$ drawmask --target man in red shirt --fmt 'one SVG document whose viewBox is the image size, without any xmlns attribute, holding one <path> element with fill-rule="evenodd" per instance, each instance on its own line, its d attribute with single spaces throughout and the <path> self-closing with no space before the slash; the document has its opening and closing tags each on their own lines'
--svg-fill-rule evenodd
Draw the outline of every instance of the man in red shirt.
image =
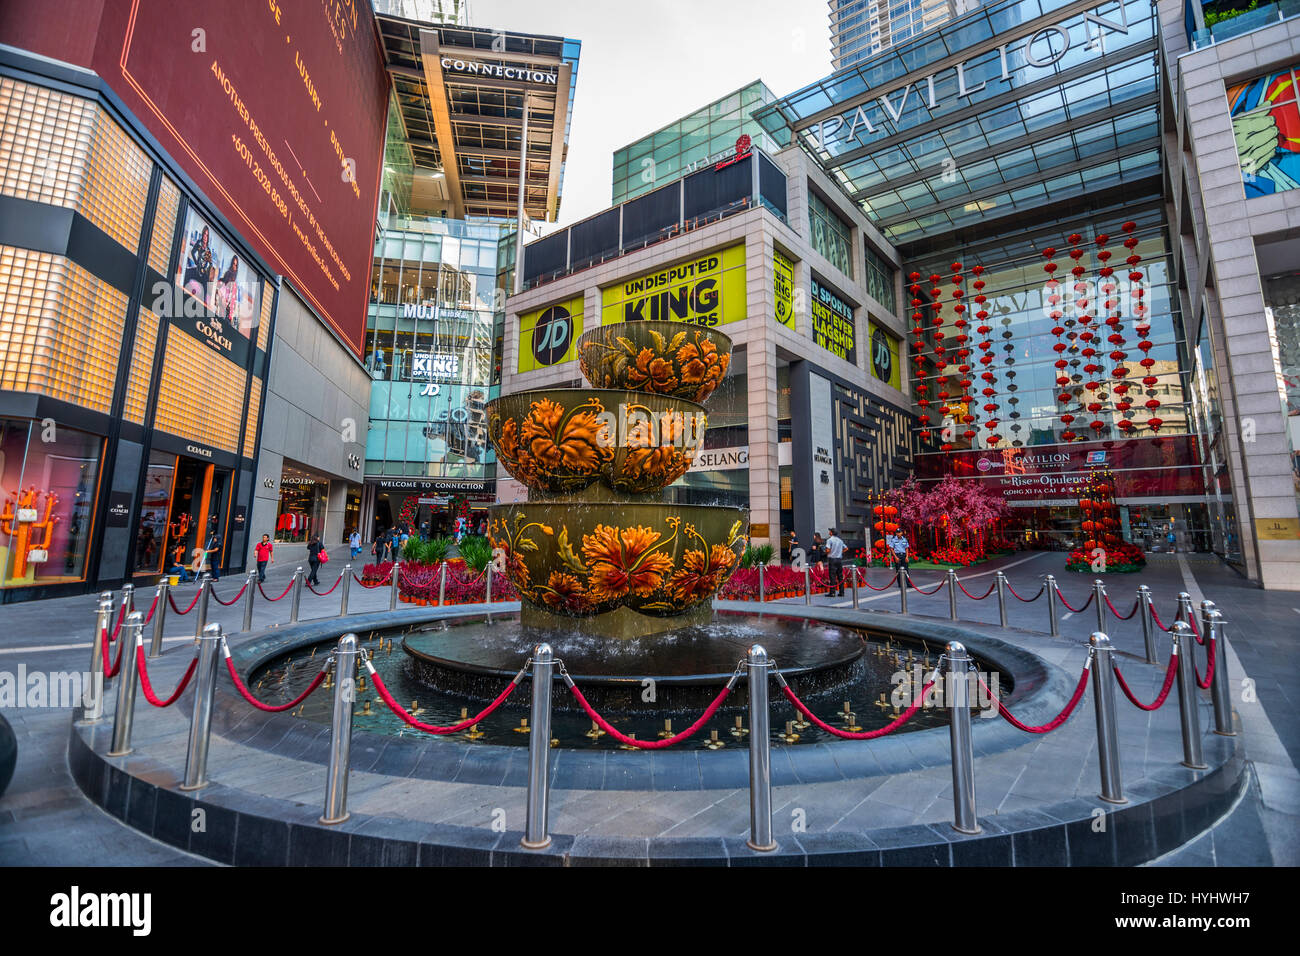
<svg viewBox="0 0 1300 956">
<path fill-rule="evenodd" d="M 265 583 L 265 569 L 268 563 L 273 563 L 273 547 L 269 535 L 263 534 L 261 541 L 255 545 L 255 556 L 259 583 Z"/>
</svg>

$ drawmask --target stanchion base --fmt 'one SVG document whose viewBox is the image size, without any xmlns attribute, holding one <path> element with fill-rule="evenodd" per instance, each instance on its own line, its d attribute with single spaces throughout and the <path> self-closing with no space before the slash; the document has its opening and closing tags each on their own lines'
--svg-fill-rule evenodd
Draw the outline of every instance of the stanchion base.
<svg viewBox="0 0 1300 956">
<path fill-rule="evenodd" d="M 982 828 L 977 825 L 974 829 L 970 829 L 959 826 L 956 823 L 952 824 L 952 828 L 957 832 L 968 835 L 976 835 L 983 832 Z"/>
<path fill-rule="evenodd" d="M 1224 732 L 1216 729 L 1212 732 L 1219 736 L 1232 737 L 1237 736 L 1237 732 L 1233 731 Z"/>
<path fill-rule="evenodd" d="M 211 781 L 205 780 L 199 783 L 191 785 L 183 783 L 177 786 L 179 790 L 189 792 L 196 791 L 205 788 L 210 785 Z"/>
<path fill-rule="evenodd" d="M 107 752 L 106 756 L 115 758 L 130 755 L 134 750 L 134 748 L 127 748 L 126 750 L 119 752 L 113 751 L 111 750 Z"/>
<path fill-rule="evenodd" d="M 325 825 L 335 825 L 344 822 L 350 818 L 350 811 L 345 811 L 342 815 L 336 818 L 328 818 L 324 816 L 318 818 L 318 822 Z"/>
<path fill-rule="evenodd" d="M 1192 764 L 1185 761 L 1180 761 L 1180 764 L 1186 768 L 1198 770 L 1204 770 L 1208 769 L 1208 765 L 1204 764 Z M 109 755 L 113 757 L 113 754 Z"/>
<path fill-rule="evenodd" d="M 100 717 L 92 718 L 78 718 L 73 721 L 74 726 L 89 726 L 100 723 L 105 719 L 102 715 Z"/>
<path fill-rule="evenodd" d="M 520 840 L 520 845 L 526 849 L 537 850 L 548 848 L 552 843 L 552 838 L 548 836 L 542 841 L 530 841 L 525 838 Z"/>
<path fill-rule="evenodd" d="M 1113 799 L 1099 794 L 1098 798 L 1105 802 L 1116 805 L 1121 805 L 1128 804 L 1130 801 L 1126 798 Z"/>
<path fill-rule="evenodd" d="M 778 849 L 778 845 L 775 841 L 767 845 L 757 845 L 751 841 L 747 840 L 746 845 L 755 851 L 764 852 L 769 852 Z"/>
</svg>

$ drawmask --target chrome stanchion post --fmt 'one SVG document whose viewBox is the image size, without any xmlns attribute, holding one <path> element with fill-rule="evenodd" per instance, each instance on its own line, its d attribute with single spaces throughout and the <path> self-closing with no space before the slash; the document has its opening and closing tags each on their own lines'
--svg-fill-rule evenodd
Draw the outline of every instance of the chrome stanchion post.
<svg viewBox="0 0 1300 956">
<path fill-rule="evenodd" d="M 1216 603 L 1209 599 L 1203 599 L 1201 603 L 1198 623 L 1200 639 L 1202 643 L 1208 641 L 1209 631 L 1209 613 L 1216 608 Z"/>
<path fill-rule="evenodd" d="M 895 575 L 900 597 L 900 612 L 905 614 L 908 613 L 908 606 L 907 583 L 908 575 L 901 569 L 896 569 Z"/>
<path fill-rule="evenodd" d="M 1188 592 L 1183 591 L 1178 593 L 1177 600 L 1177 611 L 1175 615 L 1175 620 L 1191 621 L 1194 613 L 1191 596 Z"/>
<path fill-rule="evenodd" d="M 551 732 L 552 673 L 554 665 L 553 651 L 549 644 L 542 643 L 534 646 L 532 663 L 532 694 L 530 716 L 532 727 L 529 743 L 529 753 L 525 834 L 520 844 L 529 849 L 544 849 L 552 843 L 549 833 L 549 759 Z"/>
<path fill-rule="evenodd" d="M 1050 635 L 1054 637 L 1059 636 L 1059 629 L 1057 609 L 1057 586 L 1053 575 L 1049 574 L 1046 577 L 1045 592 L 1049 614 Z"/>
<path fill-rule="evenodd" d="M 852 591 L 852 605 L 854 610 L 858 610 L 860 606 L 859 589 L 859 585 L 858 576 L 861 569 L 855 564 L 852 569 L 853 584 Z"/>
<path fill-rule="evenodd" d="M 1178 656 L 1177 683 L 1184 758 L 1182 764 L 1193 769 L 1205 769 L 1199 725 L 1197 686 L 1194 672 L 1195 644 L 1189 624 L 1178 620 L 1169 628 L 1174 642 L 1174 651 Z"/>
<path fill-rule="evenodd" d="M 1104 633 L 1106 629 L 1106 595 L 1104 583 L 1099 579 L 1094 579 L 1093 587 L 1094 593 L 1094 602 L 1096 606 L 1097 624 L 1097 631 Z"/>
<path fill-rule="evenodd" d="M 245 599 L 242 626 L 241 631 L 246 632 L 251 632 L 256 591 L 258 586 L 256 570 L 250 570 L 247 576 L 245 588 Z"/>
<path fill-rule="evenodd" d="M 128 616 L 118 640 L 126 642 L 122 649 L 122 660 L 119 677 L 118 691 L 112 736 L 112 745 L 107 755 L 114 757 L 123 756 L 132 752 L 131 737 L 137 678 L 137 666 L 136 647 L 142 647 L 143 614 L 137 611 Z"/>
<path fill-rule="evenodd" d="M 134 594 L 135 586 L 129 583 L 122 586 L 122 607 L 125 609 L 123 613 L 124 619 L 135 611 Z"/>
<path fill-rule="evenodd" d="M 769 657 L 763 645 L 753 644 L 747 656 L 750 731 L 749 738 L 749 780 L 751 823 L 747 846 L 758 851 L 769 851 L 778 848 L 773 836 L 770 760 L 770 733 L 768 695 Z"/>
<path fill-rule="evenodd" d="M 1002 571 L 997 571 L 995 578 L 996 591 L 998 600 L 1000 626 L 1004 628 L 1008 626 L 1008 622 L 1006 600 L 1006 591 L 1007 579 Z"/>
<path fill-rule="evenodd" d="M 219 654 L 222 644 L 222 630 L 220 624 L 213 623 L 206 626 L 199 643 L 198 662 L 195 674 L 195 693 L 187 751 L 184 780 L 179 789 L 188 791 L 200 789 L 209 783 L 206 774 L 214 696 L 216 683 Z"/>
<path fill-rule="evenodd" d="M 445 558 L 441 565 L 439 585 L 439 591 L 438 606 L 441 607 L 445 605 L 445 595 L 447 571 L 447 563 Z"/>
<path fill-rule="evenodd" d="M 949 608 L 950 620 L 954 621 L 958 621 L 957 589 L 958 585 L 958 581 L 955 569 L 949 568 L 946 574 L 946 579 L 949 595 Z"/>
<path fill-rule="evenodd" d="M 811 604 L 811 569 L 808 565 L 804 569 L 804 589 L 805 605 Z"/>
<path fill-rule="evenodd" d="M 153 623 L 150 649 L 148 655 L 149 659 L 161 656 L 169 591 L 169 584 L 165 580 L 157 585 L 154 600 Z"/>
<path fill-rule="evenodd" d="M 350 817 L 346 804 L 354 705 L 356 694 L 356 670 L 358 651 L 358 639 L 356 633 L 347 633 L 341 637 L 335 655 L 335 681 L 331 730 L 331 741 L 327 774 L 324 811 L 318 822 L 337 825 Z"/>
<path fill-rule="evenodd" d="M 1142 630 L 1146 663 L 1151 664 L 1157 663 L 1153 624 L 1151 615 L 1152 601 L 1150 589 L 1145 585 L 1140 585 L 1137 590 L 1139 605 L 1139 613 Z"/>
<path fill-rule="evenodd" d="M 1224 736 L 1235 736 L 1235 731 L 1233 727 L 1229 685 L 1226 667 L 1226 640 L 1221 612 L 1212 606 L 1207 614 L 1206 635 L 1213 635 L 1214 671 L 1211 677 L 1211 696 L 1214 708 L 1215 724 L 1215 733 Z"/>
<path fill-rule="evenodd" d="M 492 589 L 493 567 L 491 563 L 486 566 L 485 579 L 485 603 L 492 604 Z"/>
<path fill-rule="evenodd" d="M 391 571 L 390 590 L 390 611 L 395 610 L 399 599 L 400 571 L 400 563 L 395 560 L 392 565 Z"/>
<path fill-rule="evenodd" d="M 195 607 L 196 615 L 195 642 L 200 640 L 205 626 L 212 583 L 211 579 L 207 572 L 202 572 L 199 581 L 199 593 L 197 603 Z"/>
<path fill-rule="evenodd" d="M 948 668 L 946 694 L 950 715 L 951 764 L 953 784 L 954 818 L 953 828 L 961 833 L 974 834 L 982 831 L 976 819 L 972 732 L 970 705 L 970 671 L 971 661 L 962 642 L 953 641 L 946 645 Z"/>
<path fill-rule="evenodd" d="M 342 573 L 341 586 L 342 592 L 340 602 L 340 611 L 339 616 L 342 617 L 348 615 L 348 610 L 352 573 L 351 564 L 345 564 Z"/>
<path fill-rule="evenodd" d="M 764 565 L 760 563 L 758 570 L 759 572 L 759 600 L 760 604 L 765 603 L 765 569 Z"/>
<path fill-rule="evenodd" d="M 294 573 L 291 590 L 290 623 L 297 623 L 299 616 L 302 590 L 304 580 L 303 569 L 301 566 L 297 566 Z"/>
<path fill-rule="evenodd" d="M 96 613 L 96 624 L 92 639 L 92 650 L 90 666 L 90 685 L 83 689 L 83 704 L 79 723 L 90 723 L 102 719 L 105 685 L 103 651 L 103 633 L 111 629 L 112 625 L 114 599 L 111 591 L 103 591 L 100 595 Z"/>
<path fill-rule="evenodd" d="M 1112 671 L 1112 647 L 1107 635 L 1100 632 L 1094 632 L 1089 639 L 1093 656 L 1090 662 L 1093 668 L 1093 690 L 1099 758 L 1101 788 L 1100 799 L 1112 803 L 1126 803 L 1123 792 L 1118 745 L 1115 701 Z"/>
</svg>

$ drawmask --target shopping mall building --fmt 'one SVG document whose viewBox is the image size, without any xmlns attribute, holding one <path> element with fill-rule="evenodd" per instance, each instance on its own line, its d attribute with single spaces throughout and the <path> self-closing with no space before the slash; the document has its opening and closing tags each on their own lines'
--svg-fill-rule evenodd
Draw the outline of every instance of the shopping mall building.
<svg viewBox="0 0 1300 956">
<path fill-rule="evenodd" d="M 279 562 L 301 561 L 312 533 L 332 545 L 359 521 L 370 379 L 362 355 L 389 82 L 369 5 L 348 3 L 289 5 L 239 0 L 199 23 L 161 0 L 29 0 L 0 7 L 0 505 L 0 601 L 93 591 L 132 581 L 148 584 L 216 536 L 218 565 L 241 570 L 261 533 L 277 535 Z"/>
<path fill-rule="evenodd" d="M 584 328 L 645 316 L 716 325 L 737 343 L 728 386 L 710 401 L 706 453 L 673 491 L 679 500 L 747 503 L 754 540 L 774 542 L 834 525 L 864 541 L 873 497 L 913 472 L 927 481 L 950 475 L 997 489 L 1012 508 L 1009 530 L 1031 547 L 1081 544 L 1079 497 L 1094 470 L 1112 473 L 1125 537 L 1152 549 L 1215 552 L 1262 587 L 1300 588 L 1297 452 L 1300 448 L 1300 132 L 1295 69 L 1300 66 L 1300 9 L 1288 2 L 1211 24 L 1194 2 L 999 0 L 752 112 L 775 147 L 738 142 L 735 153 L 525 247 L 521 270 L 526 290 L 507 301 L 502 390 L 578 383 L 572 344 Z M 649 153 L 686 156 L 670 129 L 656 133 Z M 501 476 L 502 501 L 522 494 Z"/>
</svg>

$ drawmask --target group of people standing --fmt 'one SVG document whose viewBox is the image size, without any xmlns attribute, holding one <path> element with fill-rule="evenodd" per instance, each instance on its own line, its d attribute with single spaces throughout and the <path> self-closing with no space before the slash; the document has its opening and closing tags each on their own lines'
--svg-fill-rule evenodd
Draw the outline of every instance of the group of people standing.
<svg viewBox="0 0 1300 956">
<path fill-rule="evenodd" d="M 809 563 L 819 569 L 825 564 L 829 566 L 830 580 L 837 596 L 844 596 L 843 570 L 845 543 L 838 535 L 835 528 L 828 528 L 829 536 L 824 539 L 818 531 L 814 534 L 808 558 Z M 901 529 L 885 536 L 885 545 L 892 553 L 896 568 L 910 577 L 908 566 L 908 553 L 910 549 L 910 541 Z M 800 547 L 796 533 L 792 531 L 789 537 L 789 550 L 793 560 Z"/>
</svg>

